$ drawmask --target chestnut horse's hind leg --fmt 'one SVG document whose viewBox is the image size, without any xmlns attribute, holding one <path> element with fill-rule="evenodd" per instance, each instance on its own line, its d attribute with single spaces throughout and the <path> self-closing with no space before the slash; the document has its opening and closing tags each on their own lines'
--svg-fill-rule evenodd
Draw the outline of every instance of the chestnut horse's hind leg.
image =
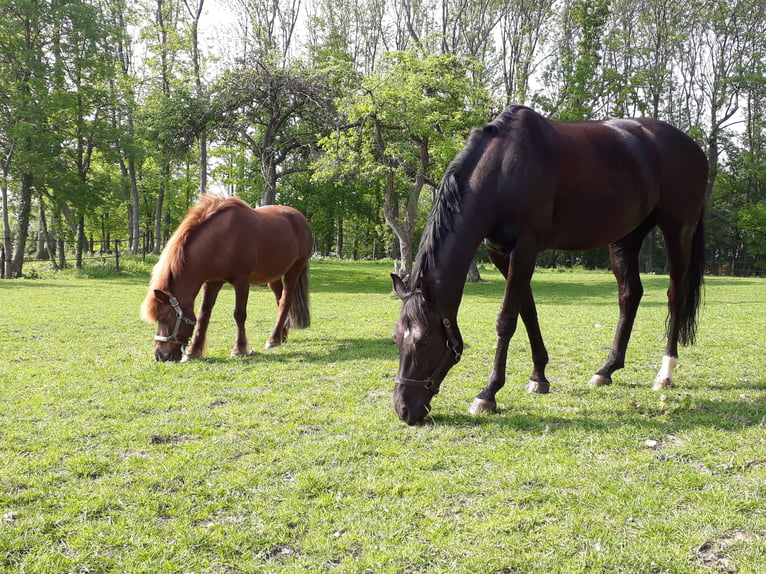
<svg viewBox="0 0 766 574">
<path fill-rule="evenodd" d="M 505 292 L 497 320 L 497 345 L 493 368 L 486 386 L 477 396 L 470 409 L 471 414 L 496 411 L 495 394 L 505 385 L 507 355 L 509 344 L 517 326 L 520 313 L 530 335 L 530 342 L 533 348 L 533 356 L 535 363 L 533 374 L 540 386 L 536 388 L 536 392 L 547 392 L 549 386 L 544 374 L 544 369 L 547 362 L 547 353 L 543 345 L 530 284 L 537 252 L 531 247 L 526 247 L 520 242 L 514 249 L 507 264 L 501 261 L 498 266 L 501 271 L 506 270 L 505 274 L 507 279 Z"/>
<path fill-rule="evenodd" d="M 235 290 L 235 307 L 233 315 L 237 326 L 237 335 L 234 348 L 231 353 L 232 356 L 247 355 L 250 353 L 245 327 L 245 323 L 247 318 L 247 307 L 250 285 L 248 276 L 244 275 L 236 278 L 232 283 Z"/>
<path fill-rule="evenodd" d="M 206 336 L 213 307 L 217 299 L 217 297 L 224 283 L 209 281 L 203 284 L 202 291 L 202 300 L 197 319 L 197 327 L 189 347 L 186 353 L 186 359 L 192 359 L 201 357 L 204 353 L 206 342 Z"/>
<path fill-rule="evenodd" d="M 275 296 L 277 306 L 279 307 L 283 292 L 283 283 L 281 279 L 277 279 L 277 280 L 268 284 L 269 287 Z M 288 328 L 286 324 L 282 328 L 278 338 L 279 344 L 283 343 L 287 341 L 288 333 Z M 272 347 L 277 345 L 269 345 L 267 342 L 266 348 Z"/>
<path fill-rule="evenodd" d="M 287 323 L 288 313 L 292 304 L 298 280 L 303 269 L 296 265 L 288 270 L 284 277 L 284 282 L 279 282 L 279 287 L 270 285 L 275 294 L 281 292 L 278 298 L 278 309 L 277 320 L 273 330 L 266 344 L 265 348 L 272 348 L 278 346 L 286 340 L 288 328 Z"/>
<path fill-rule="evenodd" d="M 596 386 L 612 384 L 612 372 L 624 367 L 627 346 L 629 341 L 640 301 L 643 294 L 643 288 L 640 278 L 638 257 L 643 239 L 653 225 L 648 220 L 627 236 L 620 240 L 610 244 L 610 257 L 613 272 L 617 280 L 620 315 L 615 335 L 609 355 L 603 367 L 598 370 L 591 379 L 589 384 Z"/>
</svg>

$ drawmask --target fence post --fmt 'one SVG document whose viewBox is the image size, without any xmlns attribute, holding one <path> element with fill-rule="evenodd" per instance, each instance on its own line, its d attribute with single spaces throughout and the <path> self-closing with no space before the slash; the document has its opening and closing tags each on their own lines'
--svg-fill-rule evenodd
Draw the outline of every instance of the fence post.
<svg viewBox="0 0 766 574">
<path fill-rule="evenodd" d="M 119 244 L 120 240 L 115 240 L 115 251 L 116 267 L 116 271 L 119 272 L 120 271 L 119 260 Z"/>
</svg>

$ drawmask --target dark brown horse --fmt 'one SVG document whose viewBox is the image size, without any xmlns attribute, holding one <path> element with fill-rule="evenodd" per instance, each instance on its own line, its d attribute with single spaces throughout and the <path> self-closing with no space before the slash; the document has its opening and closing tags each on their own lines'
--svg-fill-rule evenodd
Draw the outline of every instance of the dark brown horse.
<svg viewBox="0 0 766 574">
<path fill-rule="evenodd" d="M 690 137 L 665 123 L 645 118 L 586 122 L 555 122 L 519 105 L 506 109 L 492 123 L 473 131 L 467 143 L 444 174 L 436 201 L 423 235 L 408 288 L 398 276 L 392 275 L 395 292 L 405 301 L 394 334 L 400 357 L 393 402 L 396 413 L 410 425 L 422 420 L 431 409 L 430 403 L 449 369 L 460 359 L 463 345 L 456 319 L 469 263 L 481 241 L 485 239 L 492 261 L 508 281 L 496 325 L 498 337 L 494 365 L 487 384 L 471 406 L 471 413 L 496 411 L 495 395 L 505 383 L 507 350 L 520 315 L 526 327 L 532 351 L 533 367 L 528 392 L 547 393 L 550 385 L 544 373 L 548 358 L 539 326 L 530 282 L 538 253 L 545 249 L 583 250 L 609 244 L 612 269 L 618 283 L 620 316 L 610 355 L 591 380 L 591 385 L 610 385 L 612 372 L 624 366 L 625 352 L 643 290 L 639 276 L 638 253 L 644 237 L 656 225 L 662 230 L 667 246 L 669 270 L 667 341 L 662 365 L 653 387 L 660 390 L 671 384 L 679 345 L 694 342 L 704 267 L 703 216 L 708 167 L 704 153 Z"/>
<path fill-rule="evenodd" d="M 237 326 L 237 336 L 232 355 L 249 354 L 245 325 L 250 284 L 268 284 L 277 299 L 278 311 L 276 324 L 266 344 L 267 348 L 279 345 L 286 340 L 289 327 L 304 328 L 310 325 L 308 298 L 309 260 L 313 244 L 311 229 L 304 216 L 294 209 L 284 206 L 266 206 L 254 209 L 239 199 L 206 194 L 200 197 L 199 204 L 189 210 L 185 218 L 168 242 L 153 271 L 150 286 L 141 311 L 143 320 L 159 322 L 155 338 L 155 356 L 158 361 L 179 360 L 197 322 L 197 329 L 183 360 L 202 356 L 212 309 L 221 288 L 227 282 L 233 285 L 236 298 L 234 316 Z M 203 292 L 198 318 L 193 313 L 194 301 L 201 288 Z"/>
</svg>

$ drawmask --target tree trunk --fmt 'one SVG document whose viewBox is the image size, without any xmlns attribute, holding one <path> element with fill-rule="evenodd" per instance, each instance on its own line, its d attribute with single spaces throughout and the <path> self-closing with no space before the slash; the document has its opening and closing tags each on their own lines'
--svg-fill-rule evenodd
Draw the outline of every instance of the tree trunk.
<svg viewBox="0 0 766 574">
<path fill-rule="evenodd" d="M 264 188 L 261 200 L 261 206 L 272 205 L 276 202 L 277 170 L 274 161 L 275 151 L 269 147 L 265 147 L 263 153 L 262 160 L 262 172 Z"/>
<path fill-rule="evenodd" d="M 343 255 L 344 243 L 343 220 L 342 218 L 339 218 L 337 222 L 336 237 L 336 249 L 337 257 L 342 259 Z"/>
<path fill-rule="evenodd" d="M 167 164 L 162 167 L 162 179 L 159 187 L 155 215 L 155 240 L 152 252 L 154 254 L 159 254 L 162 248 L 162 220 L 164 204 L 165 190 L 166 183 L 168 179 L 170 169 Z"/>
<path fill-rule="evenodd" d="M 7 170 L 4 166 L 2 189 L 3 239 L 3 254 L 2 269 L 0 269 L 0 278 L 7 279 L 11 278 L 11 260 L 12 248 L 10 222 L 8 211 L 8 175 Z"/>
<path fill-rule="evenodd" d="M 24 173 L 21 177 L 21 187 L 19 197 L 19 207 L 17 221 L 16 249 L 12 259 L 9 277 L 17 277 L 21 276 L 28 232 L 31 208 L 32 188 L 34 179 L 32 174 L 28 173 Z"/>
<path fill-rule="evenodd" d="M 140 246 L 140 201 L 138 189 L 135 165 L 135 160 L 129 156 L 127 167 L 128 177 L 130 188 L 130 193 L 132 209 L 132 214 L 130 234 L 132 241 L 130 247 L 130 251 L 131 255 L 135 255 L 139 252 Z"/>
<path fill-rule="evenodd" d="M 467 275 L 467 282 L 481 282 L 482 280 L 477 264 L 475 259 L 472 259 Z"/>
<path fill-rule="evenodd" d="M 84 234 L 84 216 L 81 215 L 78 221 L 77 228 L 76 239 L 76 243 L 75 268 L 79 270 L 82 268 L 83 250 L 83 246 L 85 241 Z"/>
</svg>

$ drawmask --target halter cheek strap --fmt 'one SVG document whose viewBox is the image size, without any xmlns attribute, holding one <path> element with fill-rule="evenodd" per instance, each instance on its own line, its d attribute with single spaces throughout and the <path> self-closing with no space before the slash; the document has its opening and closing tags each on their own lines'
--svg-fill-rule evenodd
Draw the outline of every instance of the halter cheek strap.
<svg viewBox="0 0 766 574">
<path fill-rule="evenodd" d="M 445 352 L 430 377 L 423 379 L 414 379 L 404 378 L 397 375 L 394 382 L 398 385 L 411 387 L 422 388 L 431 393 L 432 396 L 439 393 L 441 383 L 449 369 L 460 361 L 461 355 L 459 348 L 460 343 L 452 328 L 449 320 L 445 318 L 441 321 L 447 337 Z"/>
<path fill-rule="evenodd" d="M 155 341 L 171 343 L 179 345 L 182 349 L 186 346 L 187 342 L 178 338 L 178 334 L 182 323 L 189 325 L 196 325 L 196 319 L 186 317 L 183 312 L 176 298 L 168 292 L 169 302 L 176 314 L 176 321 L 173 332 L 168 336 L 155 335 L 154 338 Z"/>
</svg>

